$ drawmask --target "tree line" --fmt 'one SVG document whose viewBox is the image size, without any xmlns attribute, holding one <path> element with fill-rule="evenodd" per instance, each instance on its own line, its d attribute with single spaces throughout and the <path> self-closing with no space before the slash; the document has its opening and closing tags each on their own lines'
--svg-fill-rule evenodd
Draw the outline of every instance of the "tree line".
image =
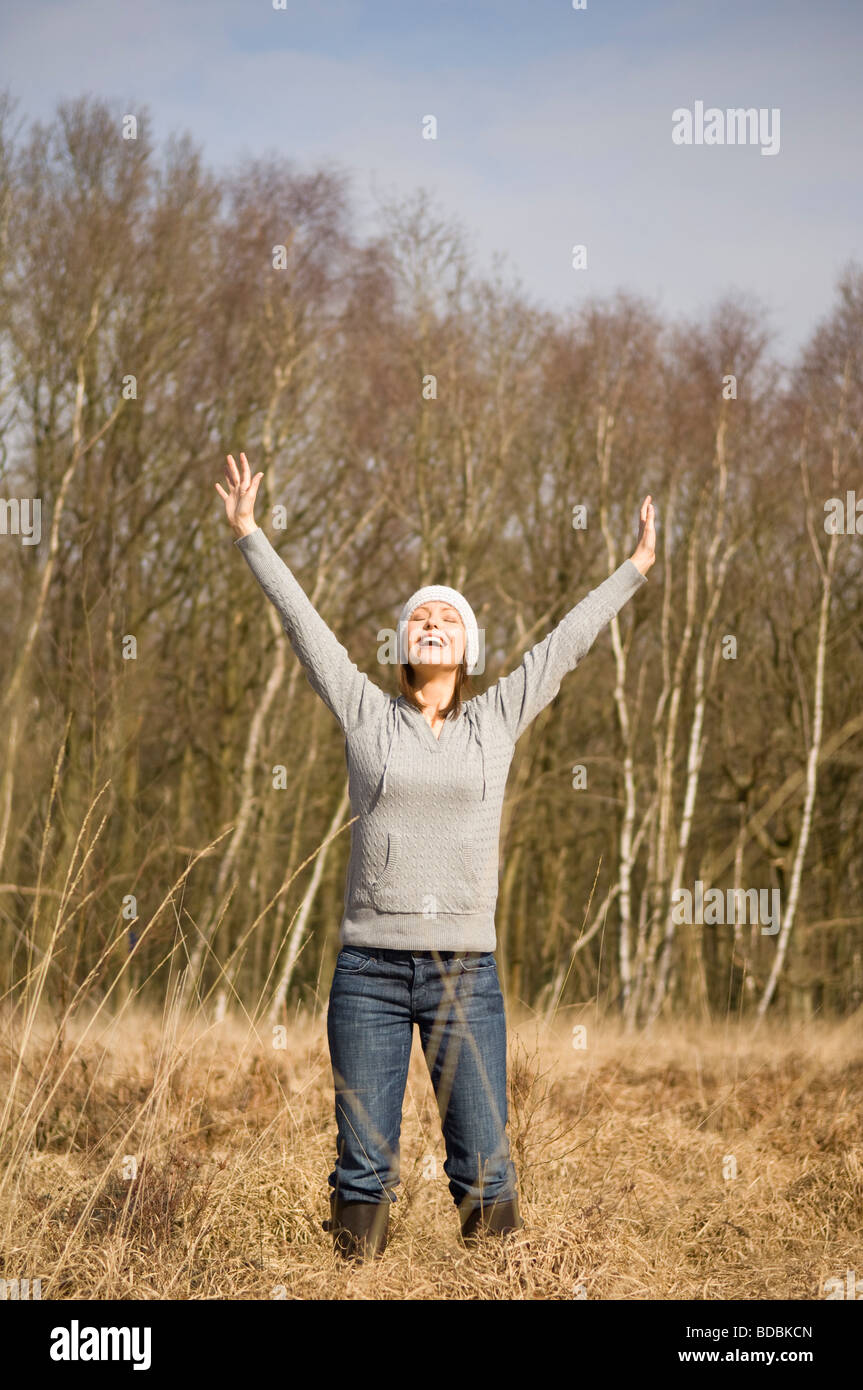
<svg viewBox="0 0 863 1390">
<path fill-rule="evenodd" d="M 184 971 L 200 997 L 282 1010 L 317 996 L 338 946 L 350 823 L 342 732 L 308 684 L 273 611 L 235 550 L 214 487 L 226 453 L 244 451 L 263 476 L 257 519 L 358 666 L 395 695 L 395 673 L 375 656 L 407 593 L 426 583 L 448 583 L 468 594 L 486 639 L 481 688 L 506 672 L 632 550 L 639 501 L 649 490 L 658 508 L 658 559 L 645 588 L 619 615 L 516 746 L 503 813 L 497 927 L 501 968 L 511 994 L 544 1015 L 592 999 L 636 1029 L 663 1015 L 843 1015 L 863 999 L 863 581 L 863 270 L 850 263 L 838 278 L 834 300 L 793 362 L 777 360 L 763 307 L 728 294 L 701 320 L 666 322 L 648 301 L 628 292 L 553 313 L 539 307 L 498 267 L 484 275 L 425 191 L 380 206 L 375 236 L 357 236 L 349 175 L 272 156 L 216 174 L 187 136 L 156 150 L 146 111 L 129 140 L 116 110 L 88 97 L 59 104 L 50 124 L 18 122 L 8 95 L 0 103 L 0 648 L 0 934 L 4 998 L 36 978 L 61 1005 L 118 987 L 160 1000 L 171 972 Z M 679 891 L 777 895 L 779 920 L 679 921 Z"/>
</svg>

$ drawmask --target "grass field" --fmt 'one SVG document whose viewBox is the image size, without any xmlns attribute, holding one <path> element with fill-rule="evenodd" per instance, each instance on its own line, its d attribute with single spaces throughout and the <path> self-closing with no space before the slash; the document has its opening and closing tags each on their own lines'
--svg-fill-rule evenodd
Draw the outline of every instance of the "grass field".
<svg viewBox="0 0 863 1390">
<path fill-rule="evenodd" d="M 445 1155 L 434 1097 L 416 1034 L 404 1109 L 400 1184 L 384 1258 L 357 1268 L 338 1259 L 320 1223 L 328 1213 L 326 1177 L 336 1154 L 333 1096 L 323 1012 L 298 1016 L 288 1025 L 285 1049 L 237 1015 L 210 1023 L 173 1005 L 160 1017 L 137 1010 L 134 999 L 116 1020 L 78 1014 L 60 1025 L 45 1013 L 26 1024 L 10 1013 L 0 1026 L 2 1111 L 0 1213 L 3 1279 L 42 1278 L 41 1298 L 134 1299 L 796 1299 L 825 1298 L 825 1281 L 863 1272 L 863 1043 L 859 1022 L 754 1032 L 744 1025 L 706 1031 L 691 1024 L 627 1039 L 610 1024 L 587 1023 L 586 1048 L 572 1047 L 571 1023 L 547 1030 L 509 1010 L 510 1130 L 526 1229 L 470 1252 L 461 1247 L 443 1165 Z"/>
</svg>

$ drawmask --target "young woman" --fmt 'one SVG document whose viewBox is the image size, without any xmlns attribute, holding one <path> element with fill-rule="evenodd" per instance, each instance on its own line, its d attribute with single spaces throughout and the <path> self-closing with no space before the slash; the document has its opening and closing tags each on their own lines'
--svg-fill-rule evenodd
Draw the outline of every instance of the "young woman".
<svg viewBox="0 0 863 1390">
<path fill-rule="evenodd" d="M 406 600 L 398 624 L 399 697 L 389 696 L 357 668 L 253 519 L 253 508 L 262 472 L 252 478 L 246 456 L 240 453 L 241 468 L 227 455 L 227 491 L 215 483 L 245 561 L 276 609 L 309 681 L 339 722 L 345 737 L 351 808 L 355 815 L 338 953 L 329 998 L 327 1029 L 335 1092 L 337 1156 L 330 1176 L 330 1220 L 323 1223 L 341 1254 L 358 1258 L 383 1252 L 399 1171 L 399 1136 L 414 1027 L 417 1023 L 439 1110 L 447 1156 L 444 1166 L 464 1241 L 523 1228 L 507 1133 L 505 1011 L 495 962 L 499 832 L 504 790 L 516 740 L 557 694 L 563 676 L 578 664 L 603 628 L 645 581 L 655 557 L 654 509 L 649 494 L 641 505 L 638 543 L 632 556 L 570 611 L 515 669 L 479 696 L 463 699 L 480 653 L 474 612 L 462 594 L 445 586 L 423 587 Z"/>
</svg>

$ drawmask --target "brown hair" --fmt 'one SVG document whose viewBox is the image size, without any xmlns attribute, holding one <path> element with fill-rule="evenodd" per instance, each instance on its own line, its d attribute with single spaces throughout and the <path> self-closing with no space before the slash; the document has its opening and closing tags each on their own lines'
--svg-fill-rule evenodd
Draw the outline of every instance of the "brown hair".
<svg viewBox="0 0 863 1390">
<path fill-rule="evenodd" d="M 460 711 L 462 700 L 470 698 L 474 693 L 471 678 L 463 661 L 457 666 L 453 696 L 449 703 L 442 711 L 444 717 L 457 717 Z M 417 709 L 423 709 L 416 698 L 414 687 L 414 669 L 408 664 L 399 664 L 398 681 L 400 691 Z"/>
</svg>

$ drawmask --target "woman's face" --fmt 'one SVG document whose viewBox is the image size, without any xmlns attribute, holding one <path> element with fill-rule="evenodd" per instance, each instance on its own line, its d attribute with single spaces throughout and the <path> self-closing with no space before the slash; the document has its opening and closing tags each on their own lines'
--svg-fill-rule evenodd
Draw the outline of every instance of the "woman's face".
<svg viewBox="0 0 863 1390">
<path fill-rule="evenodd" d="M 412 666 L 455 670 L 464 659 L 466 640 L 466 634 L 463 622 L 457 610 L 445 601 L 438 600 L 422 604 L 413 611 L 407 623 L 408 658 Z"/>
</svg>

